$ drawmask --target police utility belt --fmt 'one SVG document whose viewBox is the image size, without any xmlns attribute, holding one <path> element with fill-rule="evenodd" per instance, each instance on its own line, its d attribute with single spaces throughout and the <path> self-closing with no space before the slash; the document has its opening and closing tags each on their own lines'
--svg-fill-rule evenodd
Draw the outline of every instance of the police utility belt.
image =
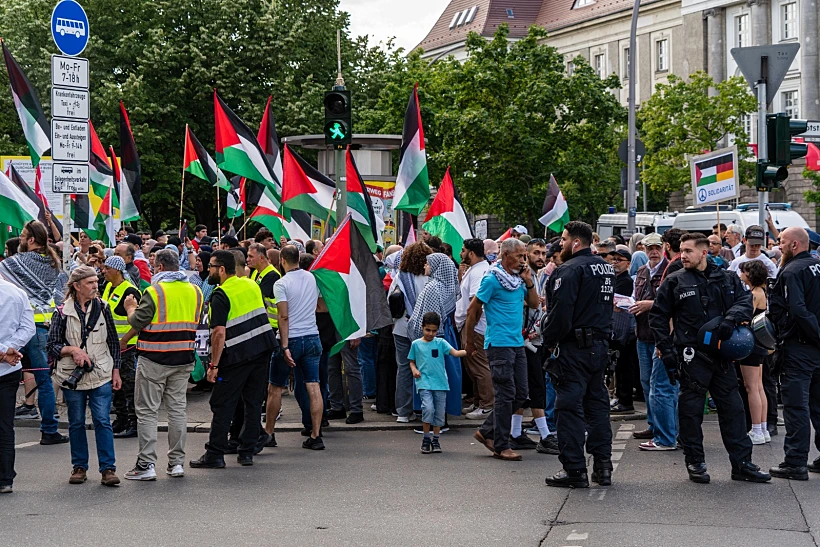
<svg viewBox="0 0 820 547">
<path fill-rule="evenodd" d="M 580 349 L 587 349 L 592 348 L 595 342 L 606 341 L 609 337 L 605 332 L 596 330 L 590 327 L 574 328 L 574 336 L 568 336 L 560 343 L 574 343 Z"/>
</svg>

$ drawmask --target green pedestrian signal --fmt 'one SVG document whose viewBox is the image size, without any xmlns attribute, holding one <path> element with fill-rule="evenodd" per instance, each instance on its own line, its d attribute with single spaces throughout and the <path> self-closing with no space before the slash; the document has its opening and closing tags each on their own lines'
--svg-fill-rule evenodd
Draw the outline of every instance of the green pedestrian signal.
<svg viewBox="0 0 820 547">
<path fill-rule="evenodd" d="M 350 95 L 350 91 L 342 89 L 336 89 L 336 90 L 325 93 L 324 103 L 325 111 L 325 122 L 324 131 L 325 143 L 332 146 L 336 149 L 343 149 L 352 141 L 352 112 Z"/>
</svg>

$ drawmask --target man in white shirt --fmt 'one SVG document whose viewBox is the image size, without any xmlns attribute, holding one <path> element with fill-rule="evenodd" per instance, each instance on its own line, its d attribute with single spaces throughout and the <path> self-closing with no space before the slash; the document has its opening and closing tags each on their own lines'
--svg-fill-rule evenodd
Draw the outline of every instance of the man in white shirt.
<svg viewBox="0 0 820 547">
<path fill-rule="evenodd" d="M 319 293 L 315 279 L 311 273 L 299 269 L 300 250 L 291 244 L 281 248 L 280 257 L 282 277 L 274 285 L 274 293 L 278 307 L 280 343 L 281 347 L 272 364 L 270 378 L 269 395 L 266 412 L 266 432 L 272 434 L 281 405 L 282 393 L 286 387 L 290 369 L 294 369 L 295 382 L 303 381 L 308 392 L 312 427 L 311 435 L 303 442 L 303 449 L 320 450 L 325 448 L 320 432 L 323 409 L 323 401 L 319 383 L 319 365 L 322 349 L 315 315 Z"/>
<path fill-rule="evenodd" d="M 15 445 L 14 424 L 16 395 L 22 375 L 20 360 L 22 356 L 19 350 L 24 347 L 35 334 L 34 313 L 26 293 L 7 281 L 0 279 L 0 307 L 3 311 L 3 321 L 0 321 L 0 494 L 12 492 L 12 484 L 16 474 L 14 470 L 15 456 Z"/>
<path fill-rule="evenodd" d="M 743 236 L 743 232 L 740 226 L 733 224 L 727 228 L 725 235 L 725 239 L 731 250 L 735 258 L 739 257 L 743 254 L 741 250 L 742 246 L 741 242 Z"/>
<path fill-rule="evenodd" d="M 476 351 L 471 355 L 465 358 L 465 368 L 473 383 L 474 401 L 472 407 L 465 415 L 466 419 L 483 420 L 492 412 L 494 403 L 494 393 L 488 358 L 484 349 L 484 335 L 486 328 L 486 321 L 483 312 L 474 330 L 473 341 Z M 484 256 L 484 242 L 479 239 L 466 239 L 461 250 L 460 286 L 461 296 L 456 305 L 455 318 L 456 325 L 461 334 L 462 346 L 466 344 L 467 335 L 464 329 L 469 305 L 479 288 L 481 280 L 490 267 Z"/>
<path fill-rule="evenodd" d="M 777 276 L 778 268 L 766 255 L 762 253 L 764 242 L 765 233 L 761 227 L 753 224 L 746 229 L 745 240 L 746 249 L 745 254 L 739 256 L 734 259 L 728 269 L 735 272 L 740 276 L 740 266 L 744 263 L 753 260 L 761 261 L 767 268 L 769 277 L 774 278 Z"/>
</svg>

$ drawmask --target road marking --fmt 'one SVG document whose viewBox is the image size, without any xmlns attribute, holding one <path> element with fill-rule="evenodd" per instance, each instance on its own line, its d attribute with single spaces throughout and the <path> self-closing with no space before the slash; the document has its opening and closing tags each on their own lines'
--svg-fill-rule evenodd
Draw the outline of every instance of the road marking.
<svg viewBox="0 0 820 547">
<path fill-rule="evenodd" d="M 625 450 L 626 446 L 626 443 L 613 443 L 612 446 L 612 450 Z"/>
<path fill-rule="evenodd" d="M 613 468 L 612 472 L 614 473 L 617 469 L 619 464 L 620 463 L 617 462 L 613 463 Z"/>
<path fill-rule="evenodd" d="M 613 461 L 617 461 L 621 459 L 624 453 L 622 452 L 616 452 L 611 454 L 611 460 Z"/>
<path fill-rule="evenodd" d="M 630 438 L 631 438 L 631 432 L 627 431 L 620 431 L 616 433 L 615 438 L 617 440 L 626 440 Z"/>
<path fill-rule="evenodd" d="M 573 530 L 567 537 L 567 541 L 572 541 L 587 540 L 589 535 L 588 533 L 576 533 L 576 530 Z"/>
<path fill-rule="evenodd" d="M 31 442 L 23 443 L 16 445 L 15 444 L 15 449 L 24 448 L 36 445 L 40 444 L 39 443 L 39 441 L 35 441 Z"/>
<path fill-rule="evenodd" d="M 635 426 L 634 424 L 621 424 L 619 428 L 620 431 L 630 431 L 634 430 Z"/>
</svg>

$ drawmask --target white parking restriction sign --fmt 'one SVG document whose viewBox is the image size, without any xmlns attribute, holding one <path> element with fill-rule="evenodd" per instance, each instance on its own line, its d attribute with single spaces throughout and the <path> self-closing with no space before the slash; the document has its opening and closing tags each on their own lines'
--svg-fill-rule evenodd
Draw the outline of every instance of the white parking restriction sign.
<svg viewBox="0 0 820 547">
<path fill-rule="evenodd" d="M 54 193 L 67 194 L 87 194 L 89 191 L 89 168 L 88 164 L 80 164 L 60 163 L 54 162 L 52 169 L 52 190 Z"/>
<path fill-rule="evenodd" d="M 89 126 L 87 121 L 81 121 L 52 119 L 51 130 L 52 128 L 52 158 L 56 161 L 87 162 L 90 160 L 90 149 Z"/>
</svg>

